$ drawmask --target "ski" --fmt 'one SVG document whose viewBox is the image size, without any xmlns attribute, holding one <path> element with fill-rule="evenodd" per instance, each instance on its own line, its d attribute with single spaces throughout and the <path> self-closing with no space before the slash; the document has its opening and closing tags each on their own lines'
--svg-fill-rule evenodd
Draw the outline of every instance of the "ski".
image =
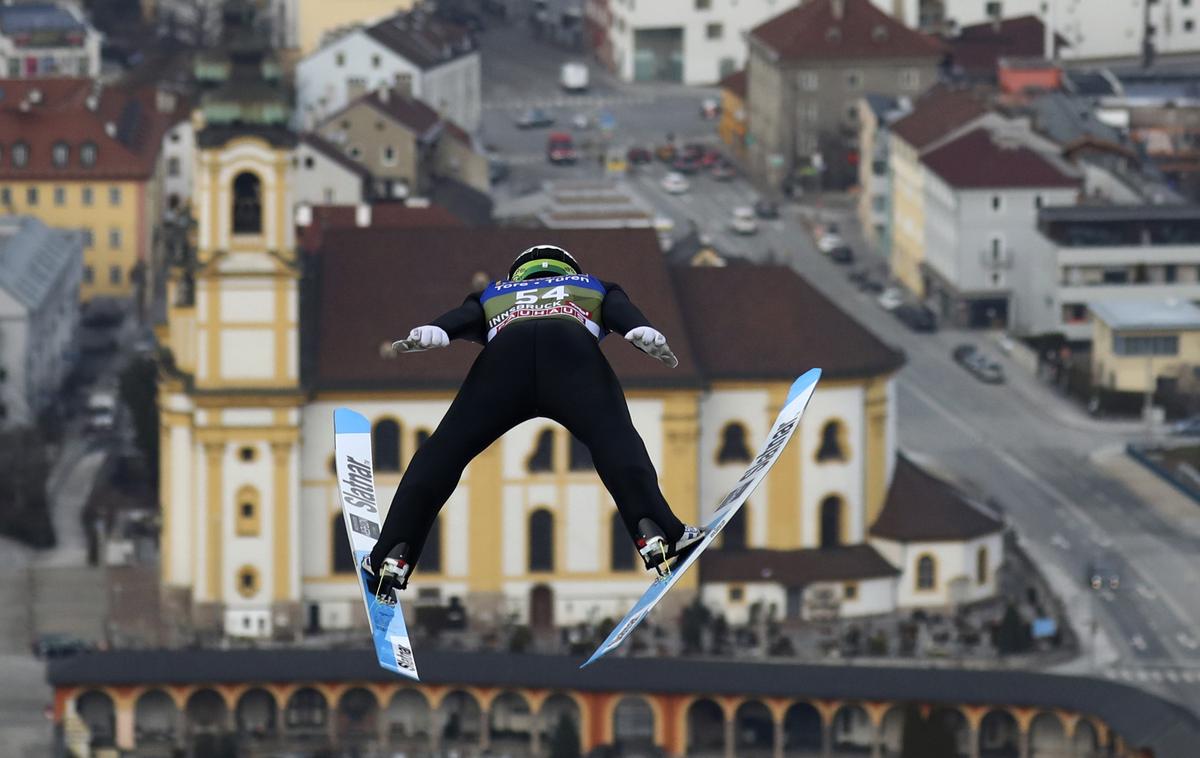
<svg viewBox="0 0 1200 758">
<path fill-rule="evenodd" d="M 606 639 L 580 668 L 587 666 L 618 647 L 633 631 L 713 541 L 746 501 L 766 475 L 793 434 L 821 376 L 821 370 L 815 367 L 795 380 L 762 448 L 744 473 L 723 500 L 706 526 L 708 531 L 703 539 L 683 551 L 682 557 L 675 558 L 675 565 L 655 579 L 627 614 L 614 627 Z"/>
<path fill-rule="evenodd" d="M 361 568 L 362 558 L 370 553 L 380 535 L 380 521 L 373 475 L 371 428 L 367 419 L 357 412 L 340 407 L 334 412 L 335 456 L 339 495 L 347 533 L 379 665 L 384 668 L 415 680 L 419 679 L 399 596 L 399 591 L 392 591 L 389 596 L 377 596 L 369 590 L 366 580 L 368 574 Z"/>
</svg>

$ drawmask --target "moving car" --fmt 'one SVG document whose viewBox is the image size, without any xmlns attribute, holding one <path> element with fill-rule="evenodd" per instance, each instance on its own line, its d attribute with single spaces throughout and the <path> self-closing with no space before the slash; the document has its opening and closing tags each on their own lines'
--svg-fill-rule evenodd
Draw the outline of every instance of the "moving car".
<svg viewBox="0 0 1200 758">
<path fill-rule="evenodd" d="M 672 167 L 673 171 L 684 174 L 691 175 L 697 173 L 700 168 L 700 163 L 696 160 L 686 156 L 682 156 L 675 159 L 672 163 Z"/>
<path fill-rule="evenodd" d="M 725 161 L 721 161 L 713 165 L 710 171 L 710 176 L 717 181 L 729 181 L 733 179 L 736 174 L 735 170 L 731 164 Z"/>
<path fill-rule="evenodd" d="M 1174 422 L 1169 428 L 1170 434 L 1178 436 L 1188 436 L 1193 437 L 1200 436 L 1200 416 L 1194 416 Z"/>
<path fill-rule="evenodd" d="M 547 127 L 553 125 L 555 121 L 554 117 L 543 110 L 539 108 L 529 108 L 521 115 L 516 122 L 517 127 L 523 129 Z"/>
<path fill-rule="evenodd" d="M 1004 374 L 1001 366 L 974 346 L 969 344 L 963 344 L 954 348 L 952 355 L 956 361 L 983 382 L 995 384 L 1004 383 Z"/>
<path fill-rule="evenodd" d="M 764 219 L 775 219 L 779 218 L 779 211 L 778 206 L 775 202 L 765 199 L 758 199 L 754 205 L 754 209 L 759 218 Z"/>
<path fill-rule="evenodd" d="M 1105 589 L 1118 590 L 1120 583 L 1120 578 L 1116 568 L 1107 561 L 1102 559 L 1094 559 L 1088 563 L 1085 573 L 1085 583 L 1095 590 Z"/>
<path fill-rule="evenodd" d="M 817 242 L 817 246 L 820 251 L 825 254 L 829 254 L 834 249 L 840 247 L 845 246 L 845 242 L 838 234 L 831 232 L 827 232 L 820 237 Z"/>
<path fill-rule="evenodd" d="M 661 161 L 668 163 L 672 162 L 675 159 L 677 152 L 675 145 L 671 143 L 667 143 L 657 147 L 655 150 L 655 156 Z"/>
<path fill-rule="evenodd" d="M 681 174 L 674 172 L 670 172 L 661 180 L 661 185 L 664 190 L 671 194 L 682 194 L 687 192 L 690 187 L 688 180 Z"/>
<path fill-rule="evenodd" d="M 848 264 L 854 262 L 854 257 L 853 250 L 848 246 L 843 244 L 829 251 L 829 255 L 832 260 L 838 263 L 843 263 Z"/>
<path fill-rule="evenodd" d="M 651 162 L 653 159 L 651 152 L 645 148 L 637 147 L 630 147 L 626 154 L 627 161 L 631 164 L 636 165 L 643 165 Z"/>
<path fill-rule="evenodd" d="M 880 294 L 877 300 L 880 305 L 886 310 L 891 311 L 903 304 L 904 300 L 902 292 L 897 288 L 893 287 L 889 287 Z"/>
<path fill-rule="evenodd" d="M 895 316 L 913 330 L 919 332 L 934 332 L 937 328 L 936 316 L 932 310 L 926 306 L 917 304 L 902 304 L 892 311 Z"/>
<path fill-rule="evenodd" d="M 555 132 L 548 135 L 546 150 L 547 158 L 549 162 L 556 165 L 569 164 L 574 164 L 578 157 L 571 134 L 563 132 Z"/>
<path fill-rule="evenodd" d="M 731 223 L 731 227 L 735 233 L 746 235 L 751 235 L 756 233 L 758 229 L 757 222 L 753 208 L 746 206 L 741 206 L 733 209 Z"/>
</svg>

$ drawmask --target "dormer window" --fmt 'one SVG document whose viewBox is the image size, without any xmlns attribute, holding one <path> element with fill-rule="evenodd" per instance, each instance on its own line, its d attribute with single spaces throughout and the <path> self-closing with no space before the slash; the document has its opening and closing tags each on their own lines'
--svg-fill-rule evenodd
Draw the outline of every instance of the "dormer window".
<svg viewBox="0 0 1200 758">
<path fill-rule="evenodd" d="M 91 167 L 95 165 L 97 154 L 97 148 L 94 143 L 88 142 L 82 145 L 80 149 L 80 158 L 81 164 L 85 167 Z"/>
<path fill-rule="evenodd" d="M 66 142 L 56 142 L 52 149 L 52 159 L 53 163 L 56 168 L 62 168 L 66 167 L 69 161 L 70 149 Z"/>
<path fill-rule="evenodd" d="M 887 40 L 888 36 L 888 30 L 884 25 L 880 24 L 873 27 L 872 32 L 872 39 L 876 42 L 883 42 Z"/>
<path fill-rule="evenodd" d="M 12 162 L 15 168 L 23 168 L 28 164 L 29 156 L 29 148 L 27 144 L 23 142 L 18 142 L 13 145 L 12 152 Z"/>
<path fill-rule="evenodd" d="M 841 33 L 839 27 L 830 27 L 827 31 L 825 36 L 827 41 L 835 43 L 841 41 Z"/>
</svg>

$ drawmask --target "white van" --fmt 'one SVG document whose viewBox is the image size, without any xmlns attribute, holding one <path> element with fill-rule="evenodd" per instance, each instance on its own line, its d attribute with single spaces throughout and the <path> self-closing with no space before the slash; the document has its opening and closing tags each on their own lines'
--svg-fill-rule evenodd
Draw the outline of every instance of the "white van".
<svg viewBox="0 0 1200 758">
<path fill-rule="evenodd" d="M 565 91 L 575 93 L 584 92 L 588 89 L 589 81 L 589 71 L 585 63 L 577 62 L 569 62 L 562 65 L 560 73 L 560 85 Z"/>
</svg>

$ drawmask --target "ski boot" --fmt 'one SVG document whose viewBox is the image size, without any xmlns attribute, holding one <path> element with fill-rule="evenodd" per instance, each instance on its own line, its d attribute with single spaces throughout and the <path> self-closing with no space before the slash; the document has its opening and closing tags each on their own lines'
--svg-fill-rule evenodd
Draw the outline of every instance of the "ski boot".
<svg viewBox="0 0 1200 758">
<path fill-rule="evenodd" d="M 669 543 L 665 535 L 655 522 L 647 518 L 642 518 L 638 524 L 639 538 L 637 542 L 638 549 L 647 570 L 654 568 L 660 576 L 666 576 L 672 573 L 667 561 L 671 558 L 685 554 L 688 549 L 705 537 L 705 530 L 685 524 L 683 535 L 673 544 Z"/>
<path fill-rule="evenodd" d="M 374 595 L 377 600 L 391 605 L 396 603 L 395 592 L 405 589 L 411 572 L 411 566 L 404 557 L 408 550 L 407 543 L 399 543 L 389 552 L 377 575 L 372 567 L 369 554 L 363 557 L 361 567 L 367 587 Z"/>
</svg>

